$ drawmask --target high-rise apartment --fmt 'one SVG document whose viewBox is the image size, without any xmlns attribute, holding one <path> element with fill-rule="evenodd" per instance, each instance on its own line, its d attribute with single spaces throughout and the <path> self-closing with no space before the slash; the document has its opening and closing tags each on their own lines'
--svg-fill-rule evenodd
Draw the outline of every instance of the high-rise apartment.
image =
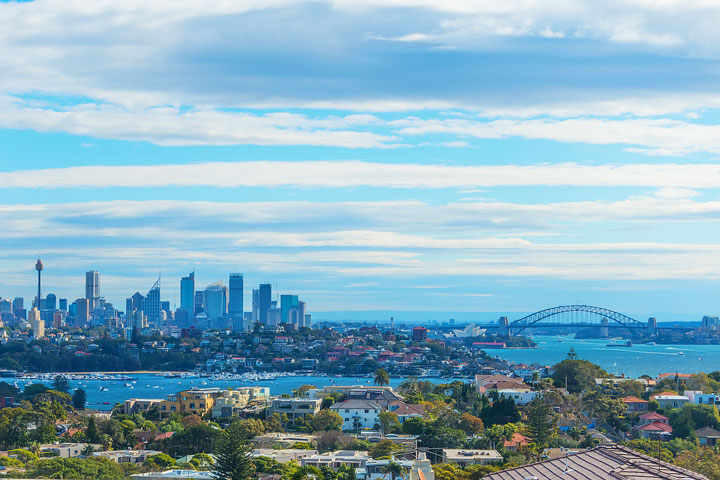
<svg viewBox="0 0 720 480">
<path fill-rule="evenodd" d="M 85 297 L 89 302 L 89 310 L 91 313 L 98 304 L 99 294 L 99 272 L 93 270 L 86 272 L 85 293 Z"/>
<path fill-rule="evenodd" d="M 205 290 L 205 310 L 208 320 L 213 320 L 224 317 L 228 311 L 226 309 L 227 305 L 226 290 L 222 284 L 222 282 L 217 282 L 207 286 Z"/>
<path fill-rule="evenodd" d="M 161 323 L 161 315 L 162 309 L 160 295 L 160 279 L 158 279 L 149 291 L 144 300 L 142 309 L 147 318 L 148 325 L 159 326 Z"/>
<path fill-rule="evenodd" d="M 228 313 L 232 316 L 237 316 L 242 317 L 244 311 L 243 308 L 243 275 L 239 273 L 231 273 L 229 277 L 229 296 Z"/>
</svg>

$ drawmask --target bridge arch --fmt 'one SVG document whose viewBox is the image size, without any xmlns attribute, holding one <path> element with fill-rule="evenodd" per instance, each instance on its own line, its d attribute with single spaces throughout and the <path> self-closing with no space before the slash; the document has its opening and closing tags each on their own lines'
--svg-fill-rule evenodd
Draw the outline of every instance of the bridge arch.
<svg viewBox="0 0 720 480">
<path fill-rule="evenodd" d="M 585 305 L 564 305 L 546 309 L 536 312 L 514 321 L 508 324 L 508 330 L 516 334 L 521 332 L 530 327 L 551 317 L 560 317 L 563 321 L 558 322 L 558 324 L 570 326 L 576 325 L 581 326 L 588 326 L 588 321 L 567 321 L 567 314 L 582 313 L 588 314 L 592 318 L 599 320 L 592 325 L 602 326 L 602 319 L 607 318 L 609 324 L 614 323 L 630 329 L 637 328 L 646 328 L 645 324 L 626 315 L 615 311 L 600 307 Z"/>
</svg>

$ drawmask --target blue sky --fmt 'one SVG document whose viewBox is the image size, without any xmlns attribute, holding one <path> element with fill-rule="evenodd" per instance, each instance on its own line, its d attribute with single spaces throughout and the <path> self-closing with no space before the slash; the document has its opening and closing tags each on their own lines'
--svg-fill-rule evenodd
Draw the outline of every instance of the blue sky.
<svg viewBox="0 0 720 480">
<path fill-rule="evenodd" d="M 365 2 L 272 0 L 239 2 L 154 1 L 94 2 L 42 1 L 0 3 L 0 146 L 0 297 L 33 296 L 35 257 L 44 258 L 46 290 L 72 300 L 83 295 L 84 270 L 101 271 L 101 294 L 119 306 L 136 290 L 147 291 L 162 270 L 164 299 L 178 303 L 179 277 L 195 269 L 199 287 L 244 271 L 247 289 L 262 281 L 272 281 L 281 293 L 300 293 L 317 319 L 326 312 L 360 310 L 435 311 L 437 320 L 463 312 L 526 312 L 564 303 L 595 304 L 640 316 L 654 314 L 661 320 L 692 319 L 719 311 L 720 129 L 720 7 L 705 1 L 506 1 L 370 0 Z"/>
</svg>

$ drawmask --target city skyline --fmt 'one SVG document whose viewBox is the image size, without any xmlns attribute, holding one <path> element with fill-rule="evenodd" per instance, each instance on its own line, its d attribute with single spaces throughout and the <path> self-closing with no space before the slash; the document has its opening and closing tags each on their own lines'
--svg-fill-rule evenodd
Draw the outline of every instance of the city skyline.
<svg viewBox="0 0 720 480">
<path fill-rule="evenodd" d="M 453 312 L 529 312 L 560 304 L 591 304 L 643 315 L 666 313 L 694 319 L 719 313 L 720 251 L 716 238 L 720 216 L 718 41 L 719 6 L 673 0 L 657 4 L 575 1 L 573 6 L 512 1 L 499 6 L 484 2 L 375 1 L 360 5 L 339 1 L 196 5 L 162 1 L 150 5 L 134 1 L 92 7 L 69 2 L 0 2 L 0 20 L 9 30 L 0 39 L 0 59 L 8 70 L 0 79 L 0 227 L 0 297 L 35 297 L 37 273 L 27 266 L 38 257 L 44 259 L 43 291 L 71 300 L 83 295 L 86 271 L 101 271 L 100 294 L 120 307 L 131 292 L 147 292 L 163 271 L 163 299 L 180 306 L 180 278 L 195 270 L 198 288 L 244 271 L 244 310 L 252 303 L 251 287 L 269 281 L 279 293 L 298 294 L 314 311 L 437 311 L 450 318 Z"/>
</svg>

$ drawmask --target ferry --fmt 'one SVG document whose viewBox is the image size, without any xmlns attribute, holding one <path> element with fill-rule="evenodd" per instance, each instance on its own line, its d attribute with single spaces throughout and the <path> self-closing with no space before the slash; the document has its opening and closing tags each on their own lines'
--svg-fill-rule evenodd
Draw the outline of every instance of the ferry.
<svg viewBox="0 0 720 480">
<path fill-rule="evenodd" d="M 605 346 L 610 347 L 632 347 L 632 343 L 631 340 L 629 340 L 625 343 L 613 344 L 608 344 Z"/>
</svg>

